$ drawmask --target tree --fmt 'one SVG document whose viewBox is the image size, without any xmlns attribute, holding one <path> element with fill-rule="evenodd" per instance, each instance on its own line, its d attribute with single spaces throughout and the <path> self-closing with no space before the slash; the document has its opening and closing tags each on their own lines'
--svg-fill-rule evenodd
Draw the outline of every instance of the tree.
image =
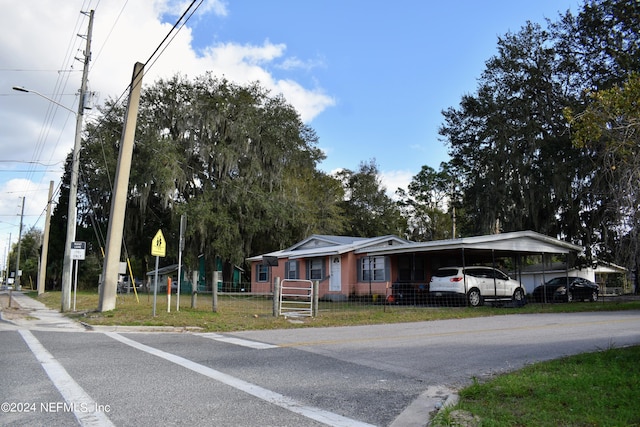
<svg viewBox="0 0 640 427">
<path fill-rule="evenodd" d="M 447 163 L 442 163 L 439 172 L 428 166 L 423 166 L 420 172 L 412 178 L 407 191 L 400 189 L 396 193 L 400 198 L 402 206 L 408 219 L 408 235 L 411 240 L 424 241 L 452 238 L 453 218 L 455 195 L 455 184 Z"/>
<path fill-rule="evenodd" d="M 138 266 L 145 266 L 151 238 L 161 228 L 168 242 L 166 262 L 173 262 L 177 257 L 180 215 L 188 216 L 185 261 L 195 267 L 198 255 L 203 254 L 213 268 L 220 258 L 226 266 L 241 265 L 248 256 L 285 247 L 303 238 L 308 232 L 337 233 L 344 229 L 339 204 L 343 194 L 339 182 L 315 168 L 324 155 L 318 150 L 316 133 L 301 121 L 298 113 L 280 96 L 272 96 L 257 84 L 239 86 L 207 74 L 190 81 L 180 76 L 156 82 L 142 93 L 130 179 L 125 226 L 125 244 Z M 81 189 L 79 218 L 81 223 L 96 230 L 106 230 L 111 199 L 111 181 L 114 173 L 122 126 L 123 108 L 115 101 L 109 101 L 100 111 L 102 115 L 95 123 L 88 124 L 82 150 L 84 179 Z"/>
<path fill-rule="evenodd" d="M 623 0 L 595 0 L 585 2 L 577 16 L 567 12 L 556 22 L 548 22 L 548 29 L 528 22 L 517 34 L 508 34 L 498 39 L 498 55 L 490 59 L 480 79 L 477 92 L 463 97 L 458 109 L 451 108 L 444 112 L 445 123 L 440 130 L 450 147 L 451 165 L 460 172 L 467 228 L 462 233 L 469 234 L 530 229 L 546 234 L 559 236 L 585 246 L 589 255 L 607 254 L 608 236 L 618 234 L 615 229 L 620 226 L 607 211 L 614 193 L 610 187 L 603 186 L 601 177 L 594 169 L 600 159 L 599 150 L 580 148 L 572 143 L 568 124 L 563 112 L 567 107 L 579 115 L 593 101 L 585 95 L 593 90 L 615 87 L 640 65 L 640 4 Z"/>
<path fill-rule="evenodd" d="M 626 0 L 586 0 L 576 17 L 567 12 L 556 22 L 550 24 L 550 30 L 554 36 L 556 50 L 564 63 L 576 69 L 576 73 L 567 80 L 574 88 L 576 97 L 581 97 L 580 90 L 602 90 L 621 85 L 628 77 L 630 73 L 640 69 L 640 2 Z"/>
<path fill-rule="evenodd" d="M 344 190 L 345 198 L 340 204 L 346 218 L 346 231 L 350 236 L 363 237 L 371 237 L 390 234 L 403 235 L 406 228 L 406 221 L 402 216 L 398 204 L 389 197 L 378 176 L 379 172 L 375 161 L 371 159 L 369 163 L 362 162 L 357 173 L 346 169 L 337 173 L 337 177 L 342 183 Z"/>
<path fill-rule="evenodd" d="M 39 267 L 40 249 L 42 238 L 42 234 L 41 230 L 32 227 L 21 236 L 20 243 L 20 270 L 22 271 L 21 284 L 25 288 L 36 284 L 38 272 Z M 18 248 L 18 242 L 13 244 L 9 256 L 10 273 L 15 272 L 15 268 L 17 264 Z"/>
<path fill-rule="evenodd" d="M 640 263 L 640 208 L 640 103 L 640 74 L 632 73 L 629 78 L 622 86 L 604 90 L 591 92 L 589 105 L 585 110 L 576 114 L 568 108 L 565 112 L 573 130 L 573 141 L 577 147 L 589 153 L 592 162 L 594 188 L 598 189 L 600 209 L 605 227 L 601 246 L 598 251 L 598 257 L 623 263 L 636 268 Z"/>
<path fill-rule="evenodd" d="M 464 230 L 464 234 L 483 234 L 504 231 L 531 229 L 554 236 L 560 232 L 559 224 L 547 220 L 555 216 L 560 205 L 571 204 L 567 201 L 572 196 L 570 176 L 578 175 L 577 149 L 573 151 L 562 115 L 562 109 L 571 100 L 564 96 L 565 92 L 558 77 L 566 73 L 551 44 L 550 34 L 538 25 L 529 23 L 516 34 L 508 34 L 498 40 L 498 55 L 490 59 L 479 81 L 477 94 L 464 96 L 458 109 L 451 108 L 444 112 L 445 122 L 440 131 L 450 144 L 451 166 L 462 174 L 459 178 L 464 184 L 464 206 L 472 228 Z"/>
</svg>

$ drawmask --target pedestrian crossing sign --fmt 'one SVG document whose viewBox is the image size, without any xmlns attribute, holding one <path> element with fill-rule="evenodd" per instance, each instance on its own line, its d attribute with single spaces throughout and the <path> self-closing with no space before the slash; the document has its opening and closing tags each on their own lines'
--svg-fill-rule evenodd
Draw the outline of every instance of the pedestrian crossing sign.
<svg viewBox="0 0 640 427">
<path fill-rule="evenodd" d="M 152 241 L 151 248 L 151 255 L 153 256 L 166 257 L 166 243 L 165 239 L 161 230 L 158 230 Z"/>
</svg>

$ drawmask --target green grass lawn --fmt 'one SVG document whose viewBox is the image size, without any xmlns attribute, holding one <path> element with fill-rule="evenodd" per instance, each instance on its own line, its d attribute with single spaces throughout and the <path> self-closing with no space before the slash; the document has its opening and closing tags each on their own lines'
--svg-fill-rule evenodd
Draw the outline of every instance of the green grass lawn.
<svg viewBox="0 0 640 427">
<path fill-rule="evenodd" d="M 515 372 L 501 375 L 485 383 L 476 382 L 459 392 L 460 400 L 456 406 L 442 410 L 431 425 L 437 426 L 479 425 L 484 427 L 517 426 L 640 426 L 640 410 L 638 402 L 640 390 L 640 346 L 619 349 L 613 348 L 598 352 L 583 354 L 531 365 Z M 462 424 L 458 422 L 461 412 L 476 415 L 478 423 Z"/>
<path fill-rule="evenodd" d="M 92 325 L 165 326 L 200 328 L 205 331 L 220 332 L 265 329 L 380 324 L 489 316 L 522 313 L 569 312 L 640 309 L 640 301 L 557 304 L 528 304 L 521 308 L 502 308 L 486 306 L 474 308 L 466 307 L 443 308 L 437 307 L 421 307 L 354 303 L 320 302 L 319 315 L 313 318 L 300 318 L 295 323 L 281 317 L 273 317 L 272 299 L 244 294 L 218 296 L 218 311 L 213 313 L 211 295 L 199 294 L 194 308 L 191 307 L 191 297 L 185 294 L 180 296 L 180 310 L 176 312 L 176 295 L 172 296 L 171 311 L 167 313 L 167 295 L 158 295 L 156 301 L 156 315 L 153 317 L 153 295 L 139 294 L 137 300 L 134 294 L 118 294 L 115 310 L 98 312 L 98 292 L 84 291 L 77 293 L 76 313 L 70 312 L 66 315 Z M 61 292 L 48 292 L 38 297 L 33 293 L 29 294 L 51 308 L 60 309 Z"/>
<path fill-rule="evenodd" d="M 67 312 L 68 316 L 93 325 L 161 326 L 192 327 L 211 332 L 226 332 L 253 329 L 263 329 L 360 325 L 454 319 L 524 313 L 547 313 L 616 310 L 640 310 L 640 301 L 633 301 L 560 304 L 529 304 L 520 308 L 503 308 L 486 306 L 477 308 L 465 307 L 444 308 L 440 307 L 421 307 L 374 304 L 321 302 L 318 309 L 318 316 L 313 318 L 302 318 L 293 323 L 281 317 L 273 317 L 273 304 L 271 298 L 251 296 L 244 294 L 218 296 L 218 311 L 213 313 L 211 295 L 203 294 L 198 295 L 195 307 L 191 308 L 191 295 L 180 295 L 180 310 L 176 311 L 176 295 L 171 296 L 171 311 L 167 313 L 167 296 L 163 294 L 156 296 L 156 315 L 153 317 L 153 294 L 141 293 L 136 297 L 133 293 L 118 295 L 115 310 L 98 312 L 98 295 L 96 291 L 77 292 L 76 312 Z M 46 292 L 39 297 L 33 292 L 29 294 L 51 308 L 60 309 L 61 292 Z"/>
</svg>

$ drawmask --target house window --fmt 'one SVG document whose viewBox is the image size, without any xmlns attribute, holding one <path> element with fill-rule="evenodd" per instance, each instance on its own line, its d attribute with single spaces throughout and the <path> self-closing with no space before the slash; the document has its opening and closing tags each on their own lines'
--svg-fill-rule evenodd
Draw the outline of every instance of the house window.
<svg viewBox="0 0 640 427">
<path fill-rule="evenodd" d="M 262 264 L 258 264 L 256 270 L 256 274 L 257 282 L 267 282 L 269 279 L 269 269 L 268 265 Z"/>
<path fill-rule="evenodd" d="M 285 279 L 299 279 L 299 270 L 298 261 L 287 261 L 285 264 Z"/>
<path fill-rule="evenodd" d="M 360 263 L 360 280 L 364 282 L 375 281 L 385 281 L 387 277 L 387 273 L 386 258 L 381 256 L 374 256 L 370 257 L 365 257 L 361 258 Z"/>
<path fill-rule="evenodd" d="M 323 280 L 325 277 L 325 262 L 324 258 L 314 258 L 307 260 L 307 278 L 310 280 Z"/>
</svg>

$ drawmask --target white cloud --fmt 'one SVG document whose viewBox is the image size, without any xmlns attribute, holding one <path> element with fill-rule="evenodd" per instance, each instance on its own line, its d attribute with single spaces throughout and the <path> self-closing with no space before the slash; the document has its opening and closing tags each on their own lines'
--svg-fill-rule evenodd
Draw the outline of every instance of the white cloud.
<svg viewBox="0 0 640 427">
<path fill-rule="evenodd" d="M 395 199 L 395 193 L 398 188 L 403 188 L 401 189 L 407 190 L 408 186 L 412 179 L 415 173 L 405 170 L 397 170 L 393 171 L 384 171 L 380 173 L 380 179 L 384 186 L 386 187 L 387 193 L 389 196 Z"/>
<path fill-rule="evenodd" d="M 93 0 L 31 0 L 27 3 L 19 0 L 4 0 L 0 20 L 4 35 L 0 40 L 0 57 L 4 58 L 0 74 L 0 100 L 0 145 L 3 151 L 2 158 L 26 161 L 34 160 L 60 165 L 46 168 L 62 170 L 65 157 L 73 147 L 75 119 L 59 108 L 52 118 L 47 112 L 53 104 L 32 94 L 13 92 L 11 86 L 22 86 L 39 92 L 74 110 L 77 106 L 77 93 L 80 86 L 82 63 L 74 58 L 82 58 L 86 41 L 77 35 L 87 33 L 88 18 L 80 12 L 95 8 L 89 77 L 89 90 L 98 92 L 102 98 L 116 98 L 126 93 L 136 61 L 145 63 L 173 26 L 173 22 L 168 22 L 169 17 L 180 16 L 189 2 L 182 0 L 163 0 L 141 1 L 114 0 L 97 2 Z M 286 57 L 286 44 L 265 41 L 260 44 L 239 43 L 231 40 L 195 49 L 190 24 L 204 25 L 208 13 L 223 17 L 233 14 L 227 2 L 220 0 L 206 0 L 190 21 L 171 40 L 154 62 L 147 64 L 143 84 L 150 85 L 159 79 L 181 74 L 191 78 L 209 72 L 241 84 L 258 81 L 275 95 L 281 93 L 298 111 L 304 121 L 309 122 L 324 110 L 335 104 L 335 100 L 318 87 L 307 88 L 297 81 L 281 65 L 303 64 L 302 59 Z M 57 185 L 62 172 L 14 176 L 19 179 L 11 181 L 8 173 L 0 175 L 0 206 L 12 206 L 21 195 L 21 191 L 32 199 L 35 216 L 45 208 L 49 179 L 53 176 Z M 0 240 L 12 229 L 0 222 Z M 36 198 L 25 193 L 35 188 L 43 189 Z M 271 70 L 276 70 L 286 77 L 277 77 Z"/>
<path fill-rule="evenodd" d="M 284 59 L 281 63 L 277 65 L 278 69 L 287 70 L 301 69 L 309 71 L 315 68 L 324 66 L 324 62 L 319 60 L 303 60 L 296 57 L 289 57 Z"/>
<path fill-rule="evenodd" d="M 226 43 L 213 46 L 206 50 L 202 59 L 209 62 L 216 74 L 223 75 L 231 80 L 246 84 L 251 82 L 260 81 L 261 85 L 276 94 L 283 94 L 287 101 L 293 105 L 300 114 L 303 121 L 308 122 L 329 107 L 335 105 L 335 100 L 320 89 L 308 89 L 292 79 L 276 79 L 264 66 L 284 56 L 286 48 L 285 44 L 274 44 L 266 41 L 260 46 Z"/>
</svg>

